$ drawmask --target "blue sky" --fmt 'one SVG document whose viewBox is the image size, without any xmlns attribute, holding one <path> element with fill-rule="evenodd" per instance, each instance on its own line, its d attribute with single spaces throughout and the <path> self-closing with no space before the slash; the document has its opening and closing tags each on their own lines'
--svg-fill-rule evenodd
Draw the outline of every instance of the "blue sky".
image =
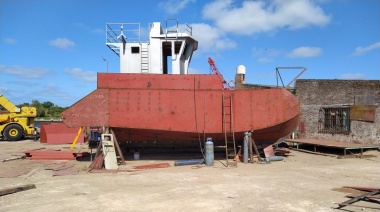
<svg viewBox="0 0 380 212">
<path fill-rule="evenodd" d="M 207 1 L 195 0 L 169 0 L 165 1 L 153 0 L 130 1 L 116 0 L 112 1 L 100 0 L 0 0 L 0 92 L 17 104 L 31 101 L 35 98 L 41 102 L 50 101 L 59 106 L 69 106 L 96 89 L 96 72 L 106 72 L 106 63 L 101 57 L 108 59 L 109 72 L 119 72 L 119 57 L 105 46 L 105 23 L 117 22 L 140 23 L 143 31 L 148 32 L 148 24 L 154 22 L 165 23 L 166 18 L 178 18 L 180 24 L 190 24 L 193 28 L 193 37 L 199 41 L 199 49 L 194 53 L 189 72 L 208 74 L 210 70 L 207 58 L 211 57 L 226 80 L 233 79 L 237 65 L 245 65 L 247 70 L 246 78 L 248 83 L 276 85 L 275 67 L 284 66 L 304 66 L 308 70 L 299 78 L 304 79 L 353 79 L 380 80 L 380 0 L 263 0 L 250 1 L 234 0 Z M 285 70 L 281 72 L 285 85 L 298 74 L 299 70 Z"/>
</svg>

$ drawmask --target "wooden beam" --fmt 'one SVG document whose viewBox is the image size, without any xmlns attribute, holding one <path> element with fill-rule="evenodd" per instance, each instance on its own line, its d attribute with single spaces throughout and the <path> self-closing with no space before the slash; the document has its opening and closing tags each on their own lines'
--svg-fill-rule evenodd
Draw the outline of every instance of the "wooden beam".
<svg viewBox="0 0 380 212">
<path fill-rule="evenodd" d="M 362 200 L 368 196 L 370 196 L 378 194 L 380 191 L 380 190 L 375 190 L 359 196 L 357 196 L 347 201 L 340 203 L 339 204 L 338 210 L 339 209 L 346 206 L 353 206 L 360 207 L 362 206 L 355 205 L 351 205 L 354 203 L 358 201 Z M 375 209 L 380 209 L 380 208 L 372 208 Z"/>
<path fill-rule="evenodd" d="M 70 150 L 73 150 L 78 139 L 83 129 L 83 127 L 80 127 L 75 138 L 74 139 L 72 144 L 70 148 Z"/>
<path fill-rule="evenodd" d="M 27 184 L 25 185 L 14 187 L 2 189 L 0 191 L 0 196 L 6 195 L 18 192 L 27 190 L 36 188 L 35 184 Z"/>
<path fill-rule="evenodd" d="M 252 137 L 251 136 L 251 141 L 255 152 L 257 156 L 259 162 L 263 161 L 262 160 L 257 148 L 256 144 Z"/>
<path fill-rule="evenodd" d="M 122 153 L 118 142 L 114 133 L 112 129 L 110 131 L 113 136 L 114 140 L 114 144 L 121 160 L 121 163 L 122 165 L 126 165 L 126 163 Z"/>
<path fill-rule="evenodd" d="M 135 169 L 146 169 L 161 168 L 166 168 L 170 167 L 170 164 L 168 163 L 159 163 L 157 164 L 142 165 L 132 167 Z"/>
<path fill-rule="evenodd" d="M 352 186 L 343 186 L 343 188 L 348 188 L 357 190 L 366 191 L 374 191 L 378 190 L 376 191 L 380 190 L 380 187 L 368 187 Z"/>
<path fill-rule="evenodd" d="M 289 149 L 297 151 L 309 153 L 318 155 L 327 156 L 334 157 L 338 157 L 338 155 L 323 153 L 311 151 L 306 150 L 302 149 L 300 149 L 289 147 Z"/>
<path fill-rule="evenodd" d="M 339 205 L 340 206 L 335 209 L 340 209 L 341 207 L 350 206 L 363 208 L 376 209 L 380 209 L 380 207 L 365 206 L 363 205 L 356 205 L 341 203 L 334 203 Z"/>
</svg>

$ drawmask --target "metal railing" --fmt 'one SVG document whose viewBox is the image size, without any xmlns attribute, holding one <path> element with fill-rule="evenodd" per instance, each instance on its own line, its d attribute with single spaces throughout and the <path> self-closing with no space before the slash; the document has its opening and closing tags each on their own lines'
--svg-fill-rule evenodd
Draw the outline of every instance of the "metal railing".
<svg viewBox="0 0 380 212">
<path fill-rule="evenodd" d="M 140 40 L 141 32 L 140 23 L 107 23 L 106 26 L 106 45 L 113 51 L 118 55 L 120 55 L 120 48 L 113 45 L 111 44 L 120 43 L 124 43 L 128 41 L 130 43 L 139 43 L 142 41 Z"/>
<path fill-rule="evenodd" d="M 123 43 L 134 43 L 149 42 L 149 39 L 146 41 L 141 40 L 141 36 L 142 29 L 141 31 L 140 23 L 106 23 L 106 45 L 113 51 L 118 55 L 120 55 L 120 48 L 112 44 Z M 189 24 L 179 25 L 178 19 L 166 19 L 166 23 L 165 36 L 167 38 L 178 38 L 179 33 L 185 33 L 192 36 L 192 28 Z M 151 23 L 148 24 L 149 32 L 150 32 L 152 25 Z M 148 37 L 149 38 L 149 34 Z"/>
<path fill-rule="evenodd" d="M 320 108 L 319 112 L 318 127 L 318 133 L 344 134 L 349 134 L 350 132 L 350 108 L 348 107 L 336 107 L 332 108 Z"/>
<path fill-rule="evenodd" d="M 169 36 L 169 34 L 175 34 L 175 38 L 178 38 L 178 34 L 181 33 L 185 33 L 190 35 L 191 37 L 192 35 L 192 28 L 189 24 L 179 25 L 178 19 L 166 19 L 166 23 L 165 36 L 167 38 L 173 37 L 174 36 Z"/>
<path fill-rule="evenodd" d="M 186 24 L 185 25 L 185 32 L 191 36 L 192 36 L 192 27 L 190 25 Z"/>
</svg>

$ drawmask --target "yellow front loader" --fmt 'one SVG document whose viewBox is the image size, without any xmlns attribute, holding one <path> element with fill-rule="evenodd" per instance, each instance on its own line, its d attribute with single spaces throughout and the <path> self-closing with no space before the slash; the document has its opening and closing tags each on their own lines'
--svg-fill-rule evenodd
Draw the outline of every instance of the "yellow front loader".
<svg viewBox="0 0 380 212">
<path fill-rule="evenodd" d="M 14 141 L 19 140 L 25 136 L 29 136 L 33 135 L 35 129 L 34 126 L 34 120 L 37 114 L 36 107 L 25 107 L 19 108 L 11 102 L 5 97 L 0 93 L 0 133 L 5 140 Z"/>
</svg>

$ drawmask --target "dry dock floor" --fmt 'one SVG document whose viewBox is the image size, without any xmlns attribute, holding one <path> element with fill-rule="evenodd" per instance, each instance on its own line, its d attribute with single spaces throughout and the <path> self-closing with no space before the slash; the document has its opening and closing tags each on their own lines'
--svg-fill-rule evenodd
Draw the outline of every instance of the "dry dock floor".
<svg viewBox="0 0 380 212">
<path fill-rule="evenodd" d="M 0 211 L 300 211 L 345 211 L 332 209 L 337 206 L 334 202 L 342 202 L 349 199 L 344 196 L 354 192 L 349 189 L 343 189 L 342 186 L 380 187 L 380 153 L 374 150 L 365 152 L 364 155 L 373 155 L 377 157 L 365 158 L 353 158 L 339 159 L 332 157 L 310 154 L 291 150 L 291 154 L 282 161 L 265 164 L 248 164 L 238 163 L 238 168 L 225 168 L 220 162 L 216 161 L 214 167 L 174 166 L 174 159 L 168 158 L 164 159 L 159 157 L 145 158 L 143 152 L 140 156 L 141 160 L 131 160 L 133 156 L 127 157 L 127 165 L 119 167 L 123 170 L 132 169 L 133 166 L 157 163 L 169 163 L 171 167 L 130 172 L 108 173 L 89 173 L 84 170 L 91 163 L 87 161 L 68 161 L 67 164 L 74 164 L 73 168 L 80 170 L 77 175 L 52 176 L 52 171 L 44 169 L 56 161 L 43 161 L 17 160 L 0 163 L 0 172 L 6 172 L 13 169 L 23 167 L 31 169 L 28 173 L 16 177 L 6 178 L 0 178 L 0 189 L 27 184 L 35 184 L 37 188 L 7 195 L 0 197 Z M 39 148 L 67 148 L 71 145 L 46 145 L 30 140 L 16 142 L 0 142 L 0 160 L 22 155 L 22 151 Z M 346 211 L 375 211 L 375 210 L 350 207 L 344 207 Z M 75 146 L 76 150 L 87 150 L 86 144 Z"/>
</svg>

